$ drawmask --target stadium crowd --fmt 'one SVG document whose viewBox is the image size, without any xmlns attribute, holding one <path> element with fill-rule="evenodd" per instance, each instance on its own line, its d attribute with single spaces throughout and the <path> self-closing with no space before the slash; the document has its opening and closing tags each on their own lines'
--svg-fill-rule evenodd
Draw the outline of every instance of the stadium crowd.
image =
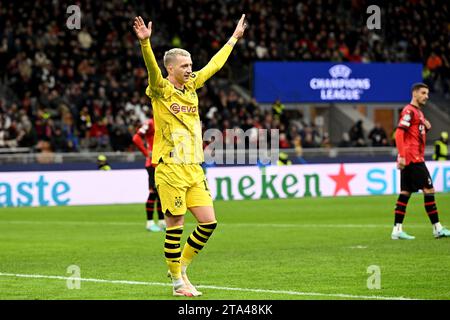
<svg viewBox="0 0 450 320">
<path fill-rule="evenodd" d="M 232 55 L 232 63 L 227 64 L 199 93 L 201 120 L 204 128 L 280 129 L 280 147 L 286 148 L 330 147 L 328 134 L 305 122 L 300 111 L 284 110 L 281 102 L 275 102 L 271 110 L 264 110 L 255 99 L 245 99 L 228 86 L 244 67 L 256 60 L 300 60 L 309 61 L 398 62 L 411 61 L 424 63 L 424 77 L 431 88 L 448 94 L 450 73 L 450 42 L 448 36 L 449 20 L 448 3 L 432 0 L 393 1 L 383 4 L 383 27 L 381 31 L 370 31 L 365 27 L 367 6 L 374 3 L 362 0 L 345 1 L 333 0 L 282 1 L 232 0 L 221 2 L 205 0 L 164 0 L 139 3 L 118 0 L 99 2 L 89 0 L 79 1 L 82 17 L 80 30 L 69 30 L 66 25 L 68 2 L 33 1 L 0 3 L 0 148 L 25 147 L 35 150 L 50 149 L 57 152 L 74 152 L 86 150 L 107 151 L 134 151 L 131 137 L 149 114 L 150 102 L 144 93 L 148 80 L 138 44 L 132 32 L 131 23 L 135 15 L 146 13 L 145 20 L 154 20 L 152 42 L 157 58 L 161 59 L 165 51 L 172 47 L 185 47 L 192 53 L 195 69 L 204 65 L 223 44 L 232 31 L 236 20 L 244 11 L 249 22 L 248 32 Z M 350 129 L 348 141 L 351 146 L 368 144 L 365 137 L 354 140 Z M 378 143 L 368 136 L 374 146 Z M 341 146 L 347 146 L 344 138 Z"/>
</svg>

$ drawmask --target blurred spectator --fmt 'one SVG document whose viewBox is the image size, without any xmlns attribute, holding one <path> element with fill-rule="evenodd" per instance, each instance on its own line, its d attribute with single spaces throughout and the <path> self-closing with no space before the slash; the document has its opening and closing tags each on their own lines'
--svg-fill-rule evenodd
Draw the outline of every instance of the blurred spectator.
<svg viewBox="0 0 450 320">
<path fill-rule="evenodd" d="M 126 127 L 122 126 L 114 126 L 111 133 L 111 146 L 113 151 L 127 151 L 127 150 L 130 146 L 131 145 L 132 137 L 129 133 Z"/>
<path fill-rule="evenodd" d="M 426 64 L 427 67 L 432 73 L 437 72 L 442 65 L 442 59 L 434 52 L 432 52 L 430 56 L 428 58 Z"/>
<path fill-rule="evenodd" d="M 287 138 L 286 133 L 282 132 L 280 132 L 279 137 L 279 146 L 281 149 L 285 149 L 292 148 L 292 146 L 290 142 L 289 142 Z"/>
<path fill-rule="evenodd" d="M 316 143 L 315 137 L 315 133 L 312 127 L 309 126 L 304 129 L 304 137 L 302 140 L 302 147 L 305 148 L 315 148 L 319 147 L 319 144 Z"/>
<path fill-rule="evenodd" d="M 36 146 L 37 151 L 38 149 L 38 154 L 36 155 L 36 159 L 37 163 L 41 164 L 45 164 L 54 163 L 55 161 L 55 155 L 51 147 L 50 141 L 46 140 L 39 140 Z"/>
<path fill-rule="evenodd" d="M 101 155 L 98 156 L 97 161 L 97 165 L 99 170 L 106 171 L 110 171 L 112 169 L 107 160 L 107 158 L 106 156 L 101 154 Z"/>
<path fill-rule="evenodd" d="M 364 135 L 364 131 L 362 127 L 362 120 L 358 120 L 351 128 L 349 132 L 350 141 L 353 147 L 362 147 L 366 146 L 365 138 Z"/>
<path fill-rule="evenodd" d="M 56 152 L 67 152 L 68 150 L 67 138 L 60 127 L 56 127 L 53 134 L 51 138 L 51 145 L 52 149 Z"/>
<path fill-rule="evenodd" d="M 339 148 L 343 148 L 352 147 L 352 144 L 350 140 L 350 137 L 349 133 L 345 132 L 342 134 L 342 138 L 338 145 Z"/>
<path fill-rule="evenodd" d="M 293 146 L 295 150 L 295 152 L 298 157 L 302 157 L 303 155 L 302 141 L 300 135 L 296 134 L 292 139 L 293 142 Z"/>
<path fill-rule="evenodd" d="M 382 127 L 380 123 L 376 123 L 374 128 L 369 132 L 369 135 L 368 137 L 371 141 L 373 147 L 389 146 L 387 138 L 387 135 L 385 131 Z"/>
<path fill-rule="evenodd" d="M 440 78 L 441 74 L 441 68 L 443 64 L 441 57 L 434 52 L 432 52 L 428 58 L 426 62 L 426 67 L 430 72 L 431 87 L 431 91 L 435 91 L 435 85 Z"/>
<path fill-rule="evenodd" d="M 442 56 L 443 66 L 442 64 L 441 72 L 442 90 L 444 93 L 446 99 L 450 99 L 450 65 L 449 58 L 445 56 Z"/>
<path fill-rule="evenodd" d="M 322 140 L 320 144 L 320 147 L 325 148 L 329 148 L 331 147 L 331 143 L 330 138 L 328 132 L 324 132 L 322 138 Z"/>
<path fill-rule="evenodd" d="M 272 106 L 272 113 L 275 119 L 278 119 L 279 121 L 284 123 L 285 121 L 284 110 L 285 112 L 285 105 L 281 103 L 281 101 L 280 100 L 276 100 L 274 104 Z"/>
<path fill-rule="evenodd" d="M 279 158 L 277 162 L 277 165 L 280 166 L 287 166 L 292 165 L 292 161 L 289 159 L 289 155 L 288 154 L 284 152 L 280 152 L 279 154 Z"/>
<path fill-rule="evenodd" d="M 448 132 L 444 131 L 445 132 L 441 132 L 440 137 L 439 139 L 435 141 L 434 146 L 434 152 L 432 158 L 437 161 L 446 161 L 449 159 L 448 148 Z"/>
<path fill-rule="evenodd" d="M 109 143 L 109 132 L 107 127 L 106 118 L 98 120 L 94 122 L 89 131 L 87 135 L 89 139 L 89 145 L 90 149 L 94 149 L 98 151 L 104 151 L 108 149 Z"/>
<path fill-rule="evenodd" d="M 79 151 L 79 141 L 72 114 L 68 112 L 65 112 L 62 117 L 62 132 L 66 139 L 67 140 L 66 149 L 67 152 L 75 152 Z"/>
<path fill-rule="evenodd" d="M 35 146 L 37 142 L 37 136 L 35 131 L 31 123 L 27 122 L 22 125 L 22 126 L 21 130 L 19 132 L 17 140 L 18 140 L 18 146 L 24 148 L 31 148 Z"/>
</svg>

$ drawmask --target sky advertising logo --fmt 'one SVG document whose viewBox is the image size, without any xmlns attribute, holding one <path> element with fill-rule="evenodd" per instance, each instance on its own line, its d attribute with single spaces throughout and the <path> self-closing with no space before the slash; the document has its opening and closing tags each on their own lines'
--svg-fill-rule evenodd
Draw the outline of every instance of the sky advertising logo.
<svg viewBox="0 0 450 320">
<path fill-rule="evenodd" d="M 394 167 L 389 168 L 378 166 L 369 169 L 366 174 L 367 184 L 366 189 L 369 195 L 396 194 L 400 192 L 400 171 Z M 450 192 L 450 166 L 438 165 L 434 162 L 430 163 L 434 165 L 427 165 L 435 188 L 437 192 Z"/>
</svg>

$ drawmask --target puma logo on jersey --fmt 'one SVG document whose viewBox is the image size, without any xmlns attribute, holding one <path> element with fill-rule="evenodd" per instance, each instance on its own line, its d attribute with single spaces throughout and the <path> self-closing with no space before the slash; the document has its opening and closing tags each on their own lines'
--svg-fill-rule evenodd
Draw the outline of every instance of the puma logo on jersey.
<svg viewBox="0 0 450 320">
<path fill-rule="evenodd" d="M 178 114 L 179 112 L 190 113 L 196 113 L 197 109 L 197 107 L 193 106 L 181 106 L 175 103 L 170 106 L 170 111 L 174 114 Z"/>
</svg>

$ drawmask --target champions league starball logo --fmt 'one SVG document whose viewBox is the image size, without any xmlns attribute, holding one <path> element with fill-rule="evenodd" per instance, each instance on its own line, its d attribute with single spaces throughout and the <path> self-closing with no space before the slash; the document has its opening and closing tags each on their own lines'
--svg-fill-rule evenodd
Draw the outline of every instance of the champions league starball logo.
<svg viewBox="0 0 450 320">
<path fill-rule="evenodd" d="M 329 71 L 331 78 L 312 78 L 310 81 L 310 88 L 314 90 L 320 90 L 320 100 L 329 100 L 356 101 L 360 100 L 364 91 L 370 89 L 371 85 L 369 78 L 351 78 L 352 69 L 346 65 L 338 64 L 330 68 Z"/>
<path fill-rule="evenodd" d="M 350 75 L 352 71 L 350 68 L 344 65 L 336 65 L 332 67 L 329 70 L 330 75 L 334 78 L 348 78 Z"/>
</svg>

